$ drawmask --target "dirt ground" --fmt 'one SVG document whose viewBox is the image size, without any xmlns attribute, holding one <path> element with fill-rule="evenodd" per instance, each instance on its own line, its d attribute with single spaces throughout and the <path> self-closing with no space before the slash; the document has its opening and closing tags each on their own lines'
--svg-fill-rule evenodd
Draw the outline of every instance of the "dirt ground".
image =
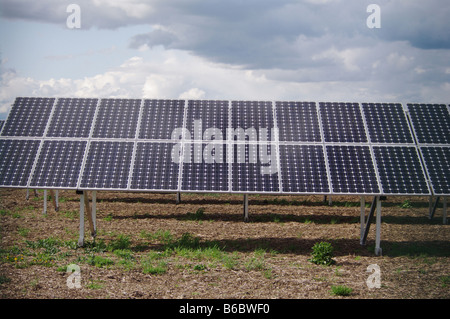
<svg viewBox="0 0 450 319">
<path fill-rule="evenodd" d="M 175 194 L 97 192 L 97 235 L 94 242 L 90 235 L 87 217 L 85 247 L 76 247 L 79 225 L 79 196 L 73 191 L 60 191 L 60 209 L 56 212 L 50 201 L 47 215 L 43 215 L 43 191 L 26 201 L 26 190 L 1 189 L 0 194 L 0 298 L 5 299 L 204 299 L 450 299 L 450 227 L 442 223 L 442 206 L 439 206 L 432 221 L 428 217 L 428 197 L 388 197 L 382 204 L 381 240 L 382 256 L 374 255 L 375 222 L 371 225 L 366 246 L 360 246 L 359 197 L 333 197 L 331 206 L 323 201 L 323 196 L 273 196 L 249 195 L 249 222 L 243 222 L 243 195 L 217 194 L 182 194 L 182 202 L 176 205 Z M 313 245 L 323 241 L 332 243 L 334 264 L 330 266 L 318 265 L 310 262 Z M 73 275 L 65 269 L 70 263 L 79 266 L 80 288 L 69 288 L 68 277 Z M 370 265 L 378 265 L 381 287 L 369 288 L 367 281 L 374 272 L 367 271 Z M 183 250 L 169 244 L 180 243 L 182 238 L 187 239 L 191 246 Z M 350 289 L 348 295 L 332 293 L 335 286 L 343 286 Z M 367 197 L 365 202 L 370 204 L 371 198 Z M 151 262 L 156 267 L 147 268 Z M 370 209 L 367 204 L 366 216 Z"/>
</svg>

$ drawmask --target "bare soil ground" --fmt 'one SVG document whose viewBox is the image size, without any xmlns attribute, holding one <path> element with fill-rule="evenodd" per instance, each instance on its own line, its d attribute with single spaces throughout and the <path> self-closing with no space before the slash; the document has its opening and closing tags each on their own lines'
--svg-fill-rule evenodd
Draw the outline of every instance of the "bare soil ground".
<svg viewBox="0 0 450 319">
<path fill-rule="evenodd" d="M 79 220 L 79 196 L 73 191 L 60 191 L 60 209 L 56 213 L 50 201 L 47 215 L 43 216 L 43 192 L 25 201 L 26 191 L 1 189 L 0 194 L 0 298 L 5 299 L 118 299 L 127 298 L 148 299 L 245 299 L 404 299 L 450 299 L 450 227 L 442 224 L 442 208 L 438 208 L 432 221 L 428 217 L 428 197 L 390 197 L 383 202 L 381 233 L 382 256 L 374 255 L 375 223 L 371 225 L 366 246 L 360 246 L 359 197 L 333 197 L 333 204 L 323 203 L 323 196 L 249 196 L 249 222 L 243 222 L 242 195 L 216 194 L 182 194 L 182 204 L 175 204 L 175 194 L 97 192 L 97 235 L 95 242 L 90 236 L 86 217 L 86 243 L 84 248 L 77 247 Z M 313 244 L 324 241 L 332 243 L 334 264 L 330 266 L 316 265 L 310 261 Z M 76 264 L 80 270 L 80 288 L 68 288 L 66 266 Z M 380 267 L 381 288 L 369 288 L 366 281 L 372 273 L 366 270 L 373 263 Z M 333 286 L 344 286 L 351 289 L 348 296 L 332 294 Z"/>
</svg>

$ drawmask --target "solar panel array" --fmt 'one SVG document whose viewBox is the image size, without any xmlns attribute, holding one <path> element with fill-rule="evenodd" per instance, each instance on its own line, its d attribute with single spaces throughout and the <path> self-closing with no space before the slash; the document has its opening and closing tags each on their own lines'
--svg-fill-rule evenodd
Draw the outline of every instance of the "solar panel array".
<svg viewBox="0 0 450 319">
<path fill-rule="evenodd" d="M 20 187 L 92 190 L 160 191 L 175 192 L 221 192 L 254 193 L 388 195 L 448 195 L 450 187 L 450 115 L 448 106 L 439 104 L 359 103 L 326 102 L 191 100 L 47 98 L 17 98 L 0 132 L 0 187 Z"/>
</svg>

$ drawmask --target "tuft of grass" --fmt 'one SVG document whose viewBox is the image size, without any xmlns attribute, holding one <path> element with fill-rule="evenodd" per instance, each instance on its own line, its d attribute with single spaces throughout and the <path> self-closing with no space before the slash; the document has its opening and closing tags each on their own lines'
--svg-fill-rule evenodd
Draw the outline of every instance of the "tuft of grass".
<svg viewBox="0 0 450 319">
<path fill-rule="evenodd" d="M 204 216 L 204 210 L 203 208 L 199 208 L 195 213 L 192 213 L 188 212 L 187 215 L 187 219 L 189 220 L 198 221 L 203 220 Z"/>
<path fill-rule="evenodd" d="M 333 255 L 333 248 L 331 244 L 327 242 L 319 242 L 321 243 L 316 243 L 312 248 L 313 252 L 312 253 L 312 258 L 308 260 L 315 264 L 322 265 L 326 265 L 328 266 L 334 264 Z"/>
<path fill-rule="evenodd" d="M 350 296 L 353 291 L 352 289 L 343 285 L 338 285 L 336 286 L 332 286 L 331 289 L 331 294 L 337 296 Z"/>
<path fill-rule="evenodd" d="M 89 265 L 101 268 L 109 266 L 114 264 L 114 261 L 108 258 L 97 255 L 92 255 L 88 257 L 87 262 Z"/>
<path fill-rule="evenodd" d="M 111 241 L 107 246 L 107 250 L 109 251 L 122 250 L 127 249 L 130 247 L 131 243 L 130 238 L 129 236 L 120 234 L 117 239 Z"/>
</svg>

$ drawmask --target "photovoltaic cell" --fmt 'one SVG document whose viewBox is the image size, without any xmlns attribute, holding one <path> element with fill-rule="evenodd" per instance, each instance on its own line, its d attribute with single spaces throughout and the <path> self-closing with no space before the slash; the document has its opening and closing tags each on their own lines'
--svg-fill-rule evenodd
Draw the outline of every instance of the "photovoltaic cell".
<svg viewBox="0 0 450 319">
<path fill-rule="evenodd" d="M 162 190 L 175 191 L 178 189 L 179 163 L 179 152 L 176 147 L 180 144 L 170 143 L 158 143 L 138 142 L 136 151 L 131 183 L 130 189 L 143 190 Z"/>
<path fill-rule="evenodd" d="M 433 191 L 435 195 L 450 195 L 450 147 L 420 147 L 420 150 L 423 156 L 425 166 L 428 173 Z"/>
<path fill-rule="evenodd" d="M 48 137 L 60 137 L 83 138 L 88 138 L 90 131 L 97 104 L 97 99 L 79 98 L 59 98 L 56 103 L 55 108 L 48 131 L 46 135 Z"/>
<path fill-rule="evenodd" d="M 112 138 L 119 139 L 134 138 L 136 133 L 141 102 L 139 99 L 102 99 L 99 108 L 94 127 L 93 136 L 95 138 Z"/>
<path fill-rule="evenodd" d="M 140 124 L 139 139 L 147 139 L 168 140 L 172 139 L 172 134 L 176 128 L 183 128 L 183 123 L 185 100 L 144 100 L 141 123 Z"/>
<path fill-rule="evenodd" d="M 358 103 L 338 103 L 328 102 L 324 103 L 319 103 L 320 114 L 322 122 L 325 142 L 368 142 L 361 113 Z"/>
<path fill-rule="evenodd" d="M 277 125 L 279 132 L 279 141 L 298 142 L 321 142 L 320 130 L 316 105 L 314 102 L 275 102 L 277 118 Z"/>
<path fill-rule="evenodd" d="M 381 186 L 384 194 L 403 195 L 407 194 L 414 195 L 427 195 L 430 193 L 424 172 L 421 165 L 419 155 L 415 146 L 374 146 L 373 148 L 375 160 L 377 164 Z"/>
<path fill-rule="evenodd" d="M 239 141 L 272 141 L 272 130 L 274 126 L 272 106 L 272 102 L 256 101 L 232 101 L 232 122 L 233 136 L 232 140 Z"/>
<path fill-rule="evenodd" d="M 369 146 L 356 146 L 328 145 L 326 148 L 327 156 L 328 160 L 333 193 L 350 194 L 371 194 L 380 193 L 380 190 L 378 186 L 376 174 L 371 155 Z"/>
<path fill-rule="evenodd" d="M 227 144 L 215 143 L 184 143 L 184 151 L 181 190 L 204 191 L 229 191 L 228 178 L 227 148 Z"/>
<path fill-rule="evenodd" d="M 232 191 L 239 192 L 279 192 L 278 157 L 274 145 L 268 144 L 269 145 L 255 144 L 251 145 L 247 144 L 246 145 L 242 144 L 244 146 L 242 151 L 238 148 L 242 145 L 233 145 L 234 159 L 232 165 Z"/>
<path fill-rule="evenodd" d="M 17 97 L 12 107 L 1 134 L 3 136 L 43 137 L 43 136 L 55 99 L 51 98 Z"/>
<path fill-rule="evenodd" d="M 0 186 L 7 187 L 26 187 L 40 143 L 40 140 L 0 140 Z"/>
<path fill-rule="evenodd" d="M 450 115 L 446 105 L 442 104 L 408 104 L 408 109 L 412 124 L 414 130 L 419 144 L 450 144 Z"/>
<path fill-rule="evenodd" d="M 280 155 L 280 165 L 282 181 L 282 189 L 283 193 L 326 193 L 330 192 L 328 183 L 326 166 L 324 156 L 323 147 L 318 145 L 279 145 Z"/>
<path fill-rule="evenodd" d="M 401 104 L 387 103 L 362 103 L 362 107 L 366 121 L 367 126 L 371 142 L 374 143 L 399 143 L 401 144 L 414 143 L 414 141 L 410 131 L 406 115 Z"/>
<path fill-rule="evenodd" d="M 69 189 L 73 189 L 77 187 L 77 183 L 81 170 L 83 157 L 87 143 L 86 141 L 72 141 L 57 140 L 53 141 L 44 141 L 37 162 L 32 179 L 31 178 L 30 187 L 55 187 Z"/>
<path fill-rule="evenodd" d="M 126 189 L 128 185 L 128 177 L 130 168 L 132 161 L 133 142 L 117 142 L 91 141 L 80 185 L 80 188 L 89 189 Z"/>
<path fill-rule="evenodd" d="M 186 127 L 192 136 L 186 138 L 198 141 L 205 140 L 226 140 L 227 138 L 226 134 L 228 126 L 228 101 L 217 101 L 195 100 L 190 100 L 188 103 L 186 123 Z"/>
</svg>

